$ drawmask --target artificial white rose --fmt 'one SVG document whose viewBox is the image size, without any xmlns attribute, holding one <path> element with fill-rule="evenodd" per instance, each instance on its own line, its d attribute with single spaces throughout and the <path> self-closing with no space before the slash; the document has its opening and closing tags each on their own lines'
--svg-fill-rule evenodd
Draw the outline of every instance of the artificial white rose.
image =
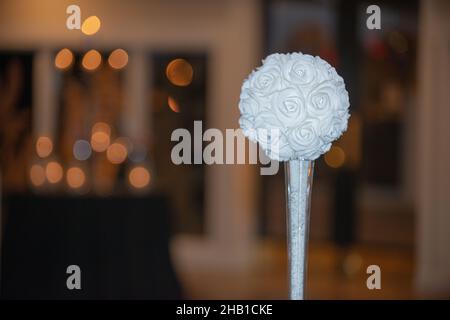
<svg viewBox="0 0 450 320">
<path fill-rule="evenodd" d="M 321 148 L 322 142 L 319 137 L 316 127 L 316 123 L 311 121 L 306 121 L 299 126 L 289 131 L 288 138 L 290 145 L 295 152 L 299 154 L 309 154 L 309 150 L 315 151 Z"/>
<path fill-rule="evenodd" d="M 311 89 L 307 99 L 307 107 L 308 114 L 314 117 L 326 117 L 327 115 L 331 115 L 338 110 L 339 98 L 336 93 L 336 89 L 332 81 L 325 81 Z"/>
<path fill-rule="evenodd" d="M 254 142 L 258 142 L 257 135 L 254 123 L 254 118 L 251 116 L 247 116 L 243 115 L 245 116 L 241 116 L 239 120 L 239 124 L 242 130 L 244 135 Z"/>
<path fill-rule="evenodd" d="M 290 59 L 287 63 L 283 69 L 284 73 L 285 79 L 291 83 L 302 86 L 307 86 L 314 83 L 317 77 L 317 69 L 314 63 L 314 58 L 311 56 L 303 55 L 301 59 Z M 298 55 L 294 55 L 295 58 Z"/>
<path fill-rule="evenodd" d="M 294 127 L 300 124 L 302 120 L 306 117 L 305 102 L 304 98 L 301 94 L 301 92 L 294 88 L 288 88 L 281 91 L 274 93 L 271 100 L 271 105 L 275 112 L 276 116 L 283 126 L 288 127 Z"/>
<path fill-rule="evenodd" d="M 254 98 L 249 95 L 245 95 L 245 98 L 241 96 L 241 99 L 239 103 L 239 107 L 241 114 L 251 115 L 253 117 L 258 113 L 260 108 L 258 100 Z"/>
<path fill-rule="evenodd" d="M 249 80 L 249 88 L 253 93 L 257 95 L 262 96 L 268 95 L 282 88 L 281 79 L 281 72 L 278 66 L 264 66 L 259 69 L 250 75 Z"/>
</svg>

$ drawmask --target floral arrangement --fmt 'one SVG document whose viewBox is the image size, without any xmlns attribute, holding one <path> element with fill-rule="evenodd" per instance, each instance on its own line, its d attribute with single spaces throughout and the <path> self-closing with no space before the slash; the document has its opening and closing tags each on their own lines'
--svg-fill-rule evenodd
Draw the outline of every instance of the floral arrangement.
<svg viewBox="0 0 450 320">
<path fill-rule="evenodd" d="M 340 137 L 346 129 L 349 116 L 349 98 L 343 79 L 337 73 L 335 69 L 320 57 L 300 53 L 276 54 L 270 55 L 263 61 L 263 65 L 251 73 L 243 83 L 239 105 L 241 115 L 239 122 L 244 134 L 252 141 L 258 142 L 268 156 L 275 160 L 284 161 L 296 159 L 305 160 L 314 160 L 329 150 L 333 141 Z"/>
</svg>

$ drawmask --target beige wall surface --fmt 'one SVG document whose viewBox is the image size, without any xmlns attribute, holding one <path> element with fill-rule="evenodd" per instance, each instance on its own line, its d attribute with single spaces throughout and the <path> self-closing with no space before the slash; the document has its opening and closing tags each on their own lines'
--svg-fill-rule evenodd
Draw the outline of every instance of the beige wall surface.
<svg viewBox="0 0 450 320">
<path fill-rule="evenodd" d="M 421 4 L 421 16 L 419 70 L 419 104 L 417 122 L 418 161 L 417 206 L 417 235 L 416 239 L 417 253 L 417 283 L 418 289 L 423 295 L 438 296 L 450 293 L 450 199 L 449 195 L 450 187 L 450 144 L 449 140 L 450 128 L 448 123 L 450 117 L 450 3 L 445 0 L 423 0 Z"/>
<path fill-rule="evenodd" d="M 92 37 L 87 37 L 77 30 L 67 30 L 66 25 L 66 7 L 75 2 L 68 0 L 18 0 L 0 2 L 0 50 L 29 49 L 44 52 L 65 47 L 80 50 L 122 47 L 139 56 L 143 51 L 162 50 L 205 51 L 208 55 L 208 77 L 207 126 L 222 129 L 237 128 L 239 112 L 237 106 L 241 83 L 246 76 L 259 62 L 261 47 L 260 5 L 258 0 L 243 1 L 237 0 L 216 1 L 202 0 L 186 1 L 182 0 L 150 1 L 139 0 L 123 1 L 117 0 L 75 1 L 81 7 L 81 21 L 92 15 L 97 15 L 101 20 L 101 30 Z M 206 171 L 205 200 L 208 241 L 213 244 L 211 252 L 218 252 L 217 245 L 224 256 L 229 252 L 233 257 L 238 257 L 237 251 L 244 253 L 255 237 L 256 204 L 255 183 L 257 176 L 255 167 L 244 165 L 208 166 Z M 35 108 L 46 112 L 34 113 L 38 117 L 34 122 L 40 132 L 52 132 L 54 112 L 46 103 L 52 99 L 39 94 L 35 99 Z M 42 87 L 50 93 L 50 81 L 45 81 Z M 48 73 L 43 65 L 40 74 L 44 76 Z M 49 62 L 44 53 L 43 64 Z"/>
</svg>

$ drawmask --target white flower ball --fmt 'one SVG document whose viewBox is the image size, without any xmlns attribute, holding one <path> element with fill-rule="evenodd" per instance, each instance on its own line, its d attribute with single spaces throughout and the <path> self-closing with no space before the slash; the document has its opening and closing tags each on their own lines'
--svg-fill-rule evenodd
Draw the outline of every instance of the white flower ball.
<svg viewBox="0 0 450 320">
<path fill-rule="evenodd" d="M 296 159 L 305 160 L 313 160 L 329 150 L 333 141 L 340 137 L 346 129 L 349 116 L 349 99 L 344 82 L 333 67 L 319 57 L 300 53 L 291 53 L 287 54 L 271 54 L 263 61 L 263 65 L 251 73 L 243 83 L 239 105 L 241 116 L 239 122 L 244 134 L 252 141 L 258 142 L 268 156 L 275 160 L 284 161 Z"/>
</svg>

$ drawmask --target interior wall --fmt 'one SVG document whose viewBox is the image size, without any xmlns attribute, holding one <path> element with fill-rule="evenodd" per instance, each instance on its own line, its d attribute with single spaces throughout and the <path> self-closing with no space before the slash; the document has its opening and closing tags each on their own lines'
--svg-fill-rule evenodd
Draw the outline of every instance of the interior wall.
<svg viewBox="0 0 450 320">
<path fill-rule="evenodd" d="M 203 50 L 209 54 L 208 77 L 207 126 L 221 129 L 238 127 L 238 103 L 240 87 L 244 78 L 259 62 L 262 35 L 261 31 L 260 4 L 258 0 L 241 1 L 237 0 L 214 1 L 202 0 L 186 1 L 182 0 L 154 1 L 135 0 L 129 1 L 112 0 L 76 1 L 81 9 L 82 20 L 92 15 L 96 15 L 101 19 L 102 25 L 100 31 L 92 37 L 86 37 L 79 31 L 66 29 L 66 7 L 75 2 L 68 0 L 17 0 L 0 2 L 0 50 L 11 49 L 21 49 L 44 50 L 48 48 L 57 48 L 68 47 L 75 49 L 123 47 L 133 51 L 152 50 Z M 206 171 L 205 200 L 208 241 L 212 259 L 216 259 L 219 252 L 221 256 L 232 256 L 236 259 L 223 258 L 227 261 L 239 261 L 238 256 L 244 257 L 255 236 L 256 202 L 255 192 L 256 167 L 244 165 L 208 166 Z M 197 252 L 204 257 L 204 248 L 197 243 L 205 244 L 205 237 L 193 242 L 187 250 L 184 246 L 190 241 L 183 238 L 176 247 L 179 253 L 188 252 L 186 259 Z"/>
<path fill-rule="evenodd" d="M 420 293 L 432 296 L 450 294 L 450 257 L 449 253 L 450 235 L 450 200 L 449 196 L 450 184 L 450 146 L 448 138 L 450 134 L 450 90 L 450 3 L 445 0 L 422 0 L 421 5 L 420 29 L 419 86 L 419 105 L 417 117 L 417 167 L 418 171 L 417 190 L 417 234 L 416 238 L 417 252 L 417 286 Z"/>
</svg>

